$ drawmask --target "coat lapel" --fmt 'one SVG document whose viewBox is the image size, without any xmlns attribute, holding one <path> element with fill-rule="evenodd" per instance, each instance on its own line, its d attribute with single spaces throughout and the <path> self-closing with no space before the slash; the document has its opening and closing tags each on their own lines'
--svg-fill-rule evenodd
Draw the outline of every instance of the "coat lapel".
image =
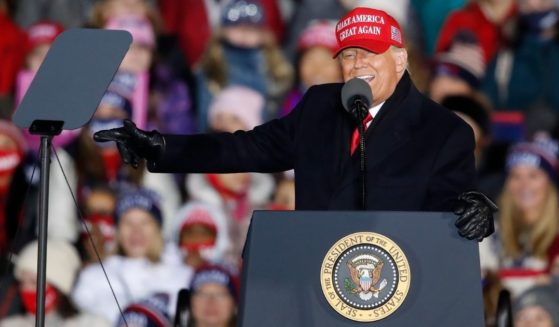
<svg viewBox="0 0 559 327">
<path fill-rule="evenodd" d="M 334 124 L 330 125 L 331 129 L 324 132 L 331 134 L 332 140 L 332 144 L 327 148 L 330 153 L 329 157 L 334 159 L 330 161 L 333 166 L 325 170 L 332 173 L 336 178 L 333 179 L 332 189 L 337 189 L 338 185 L 344 182 L 348 172 L 352 170 L 351 167 L 352 162 L 349 154 L 350 152 L 350 144 L 351 136 L 355 127 L 355 123 L 350 115 L 343 107 L 340 96 L 335 104 L 336 109 L 334 117 L 325 117 L 325 123 Z M 325 136 L 329 138 L 331 136 Z M 325 162 L 324 164 L 329 164 Z"/>
<path fill-rule="evenodd" d="M 411 139 L 413 125 L 419 122 L 419 112 L 421 101 L 419 94 L 411 82 L 408 73 L 405 73 L 398 85 L 394 93 L 385 103 L 367 130 L 365 137 L 367 153 L 366 152 L 367 167 L 367 171 L 373 171 L 385 158 L 405 144 Z M 346 113 L 349 119 L 345 119 L 344 123 L 340 124 L 343 131 L 341 137 L 346 140 L 341 157 L 341 173 L 338 183 L 332 196 L 332 200 L 337 196 L 346 188 L 354 184 L 360 177 L 360 152 L 356 151 L 353 156 L 349 156 L 349 148 L 350 138 L 356 125 L 351 119 L 351 117 Z"/>
</svg>

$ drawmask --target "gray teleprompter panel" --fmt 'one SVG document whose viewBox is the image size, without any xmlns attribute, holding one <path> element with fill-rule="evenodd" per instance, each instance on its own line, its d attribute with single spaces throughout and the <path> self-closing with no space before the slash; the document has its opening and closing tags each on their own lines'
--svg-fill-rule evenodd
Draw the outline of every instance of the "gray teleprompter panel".
<svg viewBox="0 0 559 327">
<path fill-rule="evenodd" d="M 15 124 L 22 128 L 28 128 L 36 120 L 65 121 L 63 129 L 76 129 L 85 124 L 93 115 L 103 95 L 114 76 L 132 41 L 132 37 L 127 31 L 94 29 L 71 29 L 61 34 L 53 44 L 13 117 Z"/>
<path fill-rule="evenodd" d="M 253 217 L 244 255 L 242 302 L 239 310 L 242 327 L 265 326 L 368 326 L 385 327 L 408 326 L 446 326 L 461 327 L 484 326 L 478 242 L 466 240 L 458 236 L 454 223 L 456 216 L 450 213 L 430 212 L 318 212 L 306 211 L 284 212 L 256 211 Z M 379 233 L 391 238 L 406 254 L 411 269 L 411 286 L 405 301 L 396 312 L 382 320 L 366 323 L 349 320 L 334 311 L 324 297 L 320 283 L 321 265 L 330 247 L 340 239 L 350 234 L 365 231 Z"/>
</svg>

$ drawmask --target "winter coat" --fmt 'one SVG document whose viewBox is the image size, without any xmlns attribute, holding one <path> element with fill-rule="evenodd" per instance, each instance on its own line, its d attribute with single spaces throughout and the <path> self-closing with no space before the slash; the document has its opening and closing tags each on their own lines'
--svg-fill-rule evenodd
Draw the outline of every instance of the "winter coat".
<svg viewBox="0 0 559 327">
<path fill-rule="evenodd" d="M 146 258 L 131 258 L 115 255 L 104 260 L 103 265 L 122 309 L 132 303 L 140 301 L 157 292 L 168 294 L 170 299 L 168 309 L 169 316 L 174 316 L 176 307 L 177 296 L 180 289 L 188 286 L 193 273 L 192 269 L 181 263 L 179 258 L 164 253 L 160 262 L 156 263 L 150 261 Z M 72 299 L 81 310 L 102 316 L 114 322 L 118 319 L 119 311 L 100 265 L 94 264 L 84 268 L 80 274 L 72 294 Z"/>
<path fill-rule="evenodd" d="M 525 35 L 516 48 L 501 51 L 488 68 L 487 73 L 482 84 L 482 90 L 489 98 L 496 110 L 514 110 L 527 111 L 537 106 L 552 109 L 555 113 L 559 113 L 559 94 L 556 90 L 556 86 L 559 85 L 559 42 L 552 40 L 543 41 L 534 36 Z"/>
<path fill-rule="evenodd" d="M 294 110 L 286 117 L 270 121 L 247 132 L 188 135 L 165 135 L 166 149 L 157 160 L 148 162 L 149 171 L 163 172 L 233 173 L 238 172 L 276 172 L 295 169 L 296 210 L 358 210 L 360 206 L 360 151 L 350 156 L 350 144 L 355 125 L 353 118 L 343 107 L 341 100 L 342 83 L 312 86 Z M 431 211 L 450 211 L 457 196 L 461 193 L 475 188 L 474 140 L 472 129 L 456 115 L 425 97 L 416 89 L 406 72 L 399 82 L 394 92 L 385 102 L 366 132 L 367 166 L 367 181 L 368 188 L 366 203 L 368 210 Z"/>
<path fill-rule="evenodd" d="M 113 325 L 110 322 L 101 317 L 85 313 L 82 313 L 67 319 L 62 318 L 56 313 L 45 315 L 45 327 L 109 327 Z M 9 317 L 1 321 L 0 322 L 0 327 L 35 327 L 36 318 L 35 315 L 27 314 L 25 315 L 21 315 Z"/>
</svg>

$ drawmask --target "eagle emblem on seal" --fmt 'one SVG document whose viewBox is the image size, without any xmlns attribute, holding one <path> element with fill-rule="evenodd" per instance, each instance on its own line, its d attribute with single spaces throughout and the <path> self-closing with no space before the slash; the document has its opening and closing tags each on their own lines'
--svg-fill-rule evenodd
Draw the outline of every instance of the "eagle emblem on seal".
<svg viewBox="0 0 559 327">
<path fill-rule="evenodd" d="M 367 254 L 361 254 L 352 259 L 347 262 L 347 267 L 349 271 L 350 278 L 346 278 L 345 282 L 346 290 L 353 294 L 358 295 L 362 300 L 367 301 L 373 297 L 378 298 L 379 294 L 387 284 L 386 278 L 381 280 L 382 269 L 385 263 L 382 260 L 373 255 Z"/>
</svg>

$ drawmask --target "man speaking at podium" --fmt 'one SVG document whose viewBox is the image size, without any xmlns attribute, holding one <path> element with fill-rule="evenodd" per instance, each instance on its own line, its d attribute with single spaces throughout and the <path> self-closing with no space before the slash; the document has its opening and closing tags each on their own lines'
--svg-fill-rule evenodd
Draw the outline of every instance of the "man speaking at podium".
<svg viewBox="0 0 559 327">
<path fill-rule="evenodd" d="M 382 11 L 369 8 L 356 8 L 339 21 L 336 28 L 338 47 L 336 57 L 342 66 L 344 81 L 359 78 L 367 82 L 373 95 L 365 125 L 367 163 L 366 178 L 367 192 L 365 202 L 367 210 L 438 211 L 454 211 L 458 216 L 456 223 L 460 236 L 479 240 L 492 233 L 494 204 L 482 194 L 475 192 L 474 139 L 472 130 L 458 116 L 428 99 L 415 88 L 407 71 L 407 56 L 400 27 L 394 18 Z M 156 131 L 147 132 L 139 129 L 130 121 L 124 121 L 124 127 L 97 132 L 94 136 L 96 141 L 116 141 L 124 162 L 137 166 L 141 159 L 147 159 L 149 171 L 173 173 L 205 173 L 276 172 L 295 169 L 296 208 L 300 210 L 360 210 L 360 151 L 357 146 L 356 121 L 344 108 L 341 98 L 342 83 L 312 86 L 291 113 L 283 118 L 273 120 L 246 132 L 188 135 L 163 135 Z"/>
</svg>

